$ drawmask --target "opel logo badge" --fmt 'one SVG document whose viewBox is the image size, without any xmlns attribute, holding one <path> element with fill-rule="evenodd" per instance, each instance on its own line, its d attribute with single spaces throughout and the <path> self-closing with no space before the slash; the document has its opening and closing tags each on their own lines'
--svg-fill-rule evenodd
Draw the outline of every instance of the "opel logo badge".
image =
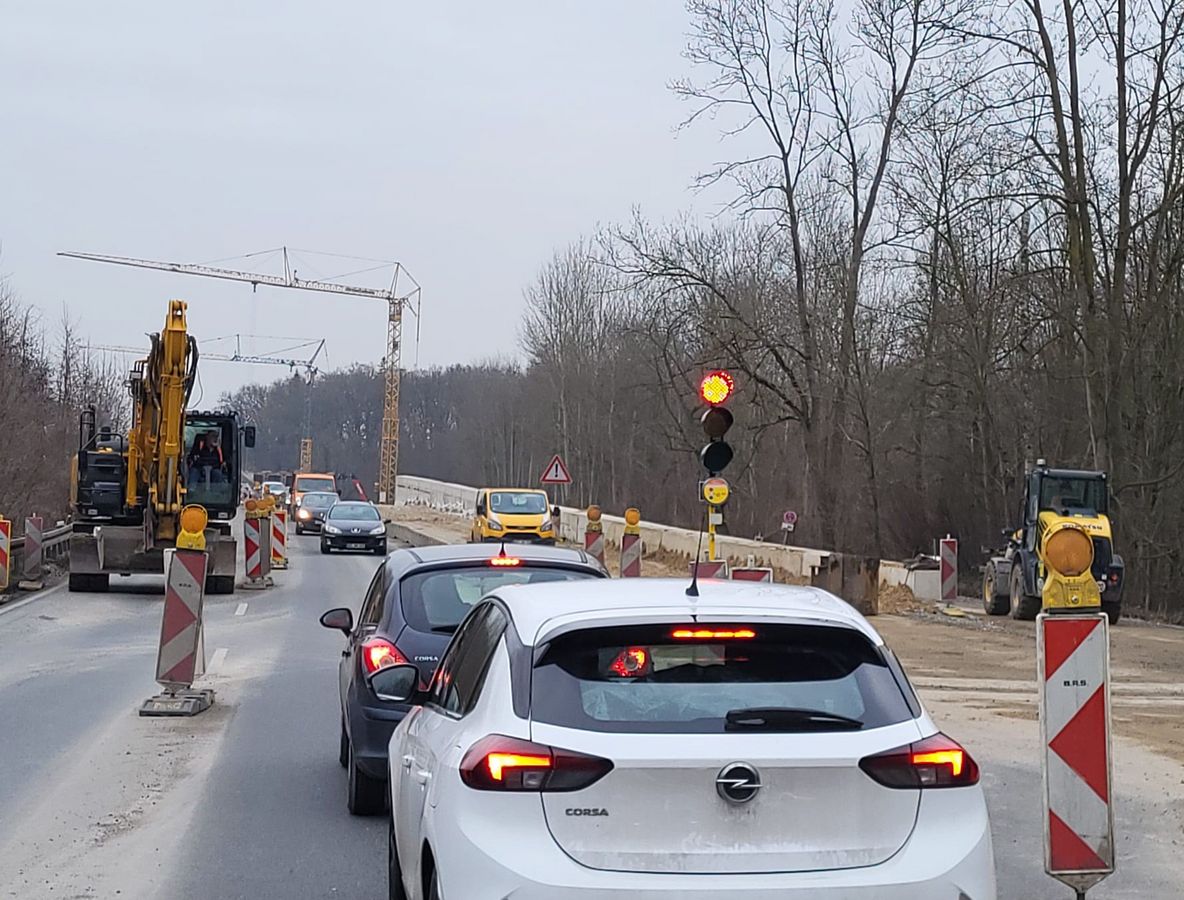
<svg viewBox="0 0 1184 900">
<path fill-rule="evenodd" d="M 718 774 L 715 781 L 717 791 L 722 798 L 730 803 L 741 804 L 746 803 L 752 800 L 762 786 L 758 771 L 748 763 L 734 762 L 724 767 Z"/>
</svg>

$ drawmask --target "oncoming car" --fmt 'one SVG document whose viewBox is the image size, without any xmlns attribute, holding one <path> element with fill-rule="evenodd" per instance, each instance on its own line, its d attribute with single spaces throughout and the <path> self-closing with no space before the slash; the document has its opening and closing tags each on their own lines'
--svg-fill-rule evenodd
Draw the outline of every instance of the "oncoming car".
<svg viewBox="0 0 1184 900">
<path fill-rule="evenodd" d="M 636 900 L 996 900 L 993 851 L 978 766 L 962 746 L 939 732 L 918 701 L 896 659 L 865 619 L 842 601 L 816 588 L 707 582 L 691 598 L 685 580 L 628 580 L 496 588 L 468 614 L 446 651 L 428 688 L 415 666 L 394 665 L 369 676 L 379 698 L 416 704 L 392 735 L 390 746 L 389 896 L 395 900 L 461 900 L 508 896 L 518 900 L 591 900 L 617 895 Z"/>
<path fill-rule="evenodd" d="M 356 618 L 348 607 L 331 610 L 320 617 L 323 625 L 343 631 L 348 641 L 338 670 L 341 708 L 340 763 L 348 769 L 347 806 L 355 814 L 378 814 L 384 809 L 388 743 L 392 731 L 410 708 L 406 703 L 380 701 L 365 679 L 382 668 L 405 663 L 413 664 L 422 683 L 429 683 L 437 663 L 456 627 L 468 612 L 488 591 L 514 584 L 535 584 L 608 577 L 605 568 L 581 550 L 537 547 L 515 548 L 514 556 L 491 548 L 465 544 L 395 550 L 374 575 Z"/>
<path fill-rule="evenodd" d="M 556 540 L 559 512 L 558 507 L 551 508 L 545 491 L 534 489 L 482 488 L 477 495 L 471 537 L 472 542 L 496 542 L 509 541 L 554 544 Z"/>
<path fill-rule="evenodd" d="M 350 501 L 334 503 L 325 515 L 321 527 L 320 552 L 326 555 L 333 550 L 367 551 L 382 555 L 387 553 L 387 541 L 386 524 L 375 506 L 368 502 Z"/>
<path fill-rule="evenodd" d="M 325 517 L 331 507 L 338 502 L 337 494 L 326 492 L 307 492 L 301 498 L 294 516 L 297 534 L 302 534 L 309 531 L 320 532 Z"/>
</svg>

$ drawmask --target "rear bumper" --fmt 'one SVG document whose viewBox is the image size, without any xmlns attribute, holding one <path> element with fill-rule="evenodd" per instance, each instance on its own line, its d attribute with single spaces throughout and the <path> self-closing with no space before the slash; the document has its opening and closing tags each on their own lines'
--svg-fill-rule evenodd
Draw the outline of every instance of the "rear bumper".
<svg viewBox="0 0 1184 900">
<path fill-rule="evenodd" d="M 802 873 L 735 875 L 708 875 L 632 873 L 585 868 L 569 857 L 552 841 L 538 805 L 532 811 L 525 796 L 520 815 L 510 815 L 503 804 L 468 804 L 461 814 L 449 815 L 441 801 L 428 829 L 445 897 L 501 897 L 516 900 L 614 900 L 625 895 L 634 900 L 717 900 L 722 897 L 750 900 L 997 900 L 992 846 L 986 805 L 980 788 L 925 792 L 915 828 L 907 843 L 891 858 L 878 866 Z"/>
</svg>

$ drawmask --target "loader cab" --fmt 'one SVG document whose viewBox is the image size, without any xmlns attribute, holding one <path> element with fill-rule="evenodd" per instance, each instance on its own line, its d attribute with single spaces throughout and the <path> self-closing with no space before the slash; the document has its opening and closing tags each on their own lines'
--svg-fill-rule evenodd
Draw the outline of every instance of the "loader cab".
<svg viewBox="0 0 1184 900">
<path fill-rule="evenodd" d="M 1081 516 L 1088 517 L 1109 516 L 1107 476 L 1104 472 L 1080 470 L 1060 470 L 1037 467 L 1028 477 L 1023 520 L 1026 528 L 1034 525 L 1041 511 L 1050 511 L 1062 516 Z"/>
<path fill-rule="evenodd" d="M 232 412 L 203 412 L 187 412 L 184 433 L 184 481 L 186 488 L 185 502 L 204 506 L 212 519 L 228 520 L 234 517 L 241 500 L 242 449 L 254 445 L 254 430 L 252 426 L 242 427 L 236 414 Z"/>
</svg>

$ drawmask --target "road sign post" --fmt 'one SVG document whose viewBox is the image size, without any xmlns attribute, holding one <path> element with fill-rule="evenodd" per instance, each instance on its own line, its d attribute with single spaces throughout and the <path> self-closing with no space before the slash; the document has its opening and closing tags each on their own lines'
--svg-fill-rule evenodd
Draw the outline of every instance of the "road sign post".
<svg viewBox="0 0 1184 900">
<path fill-rule="evenodd" d="M 723 524 L 723 517 L 722 508 L 730 494 L 730 487 L 725 479 L 715 476 L 707 479 L 703 482 L 701 488 L 702 496 L 708 506 L 707 532 L 708 536 L 708 560 L 717 561 L 716 535 L 718 526 Z M 722 577 L 726 577 L 726 566 Z M 716 577 L 705 574 L 704 577 Z"/>
<path fill-rule="evenodd" d="M 788 544 L 788 537 L 795 529 L 798 520 L 798 516 L 796 512 L 792 510 L 786 510 L 783 514 L 781 525 L 781 529 L 783 537 L 783 545 Z"/>
<path fill-rule="evenodd" d="M 958 544 L 957 540 L 948 535 L 940 540 L 940 591 L 942 601 L 948 604 L 956 602 L 958 595 L 957 577 L 958 569 Z"/>
<path fill-rule="evenodd" d="M 1042 740 L 1045 872 L 1077 891 L 1078 899 L 1115 870 L 1111 775 L 1108 621 L 1104 613 L 1056 614 L 1041 613 L 1037 619 L 1037 655 L 1041 688 L 1039 709 Z"/>
<path fill-rule="evenodd" d="M 209 708 L 214 699 L 213 689 L 193 690 L 192 685 L 203 666 L 202 616 L 208 553 L 201 550 L 166 550 L 166 590 L 156 669 L 156 680 L 164 689 L 161 693 L 145 701 L 138 712 L 142 716 L 193 716 Z"/>
</svg>

